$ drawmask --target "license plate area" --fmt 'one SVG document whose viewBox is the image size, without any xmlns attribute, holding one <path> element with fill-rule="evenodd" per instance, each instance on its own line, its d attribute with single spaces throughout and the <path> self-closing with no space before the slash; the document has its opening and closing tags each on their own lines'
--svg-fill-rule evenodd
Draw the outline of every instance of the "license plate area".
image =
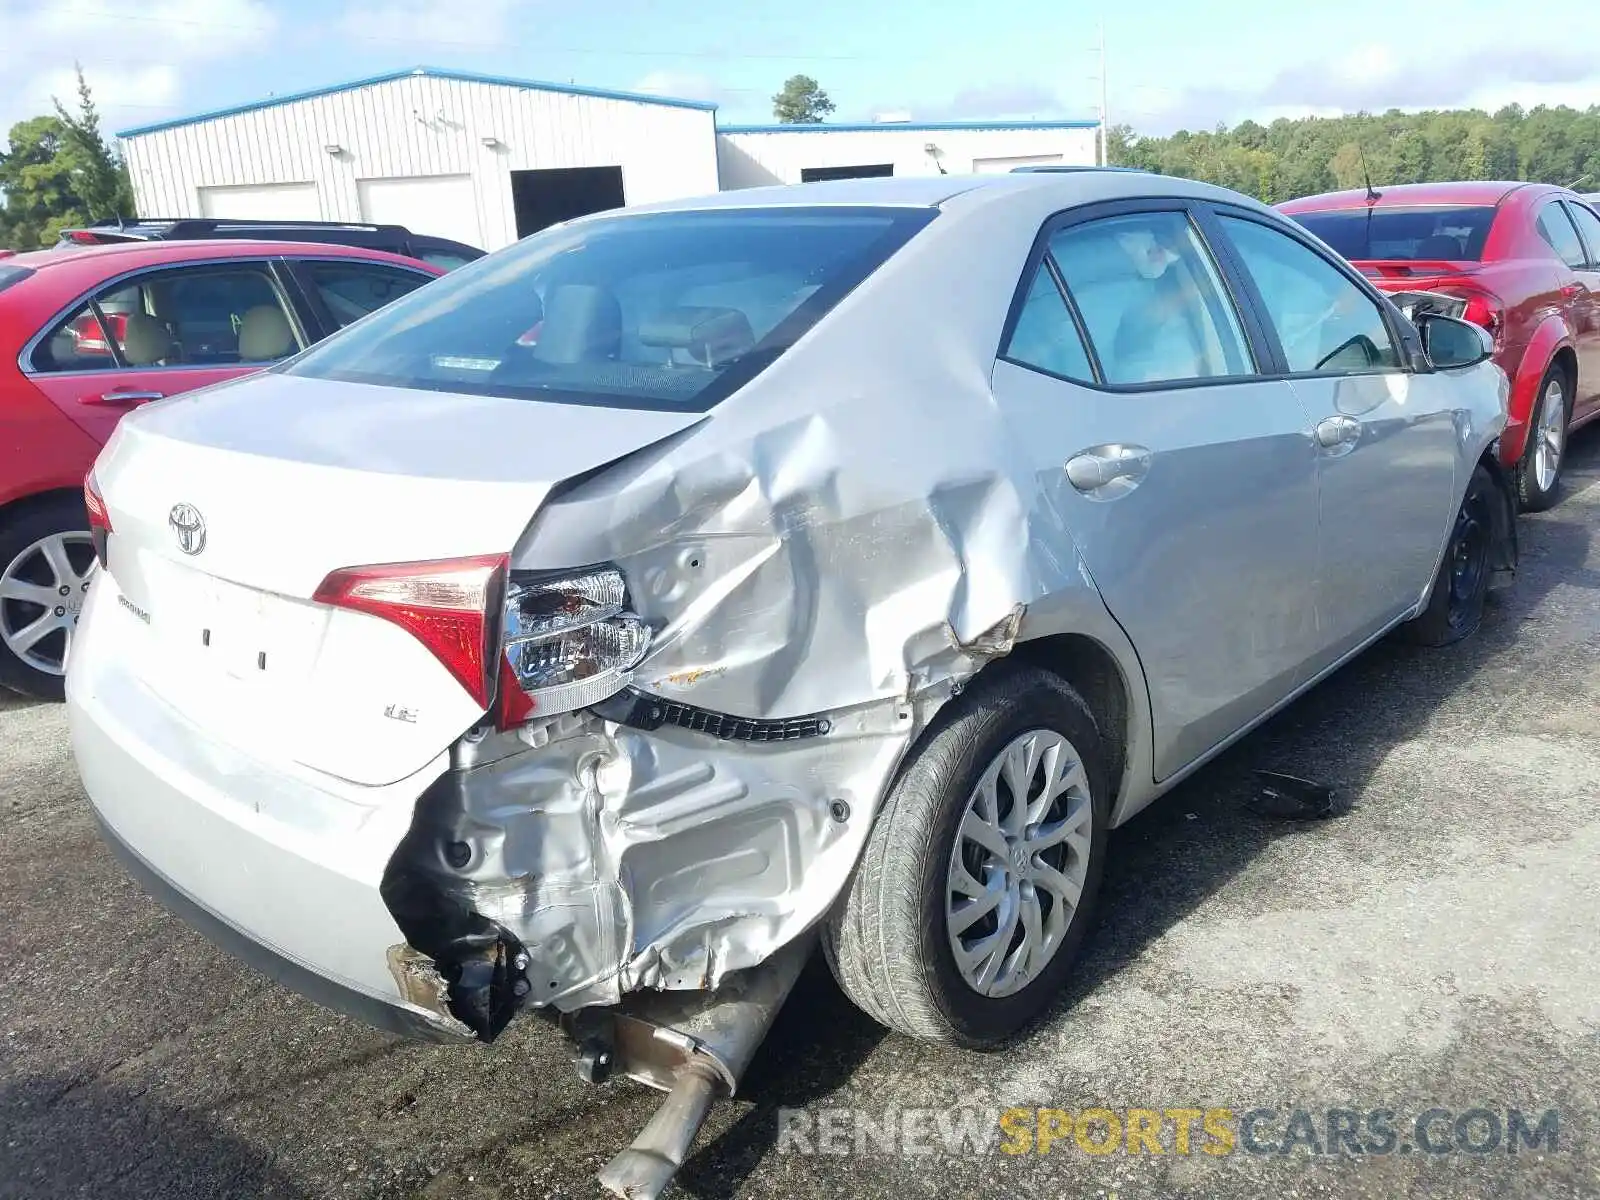
<svg viewBox="0 0 1600 1200">
<path fill-rule="evenodd" d="M 303 682 L 311 671 L 326 621 L 319 606 L 240 585 L 152 557 L 146 567 L 151 627 L 162 650 L 198 674 L 222 677 L 251 687 L 274 691 Z"/>
</svg>

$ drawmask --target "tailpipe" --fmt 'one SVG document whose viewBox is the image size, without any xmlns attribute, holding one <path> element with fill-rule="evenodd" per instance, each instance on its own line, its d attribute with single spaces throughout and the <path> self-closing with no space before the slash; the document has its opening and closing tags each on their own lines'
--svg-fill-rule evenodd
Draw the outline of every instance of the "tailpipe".
<svg viewBox="0 0 1600 1200">
<path fill-rule="evenodd" d="M 580 1071 L 596 1082 L 615 1069 L 642 1083 L 668 1092 L 666 1099 L 635 1140 L 599 1173 L 599 1183 L 623 1200 L 655 1200 L 665 1192 L 689 1152 L 717 1097 L 733 1095 L 803 968 L 815 939 L 808 935 L 788 945 L 759 966 L 731 975 L 712 993 L 668 992 L 634 993 L 605 1014 L 574 1013 L 567 1030 L 580 1043 Z"/>
</svg>

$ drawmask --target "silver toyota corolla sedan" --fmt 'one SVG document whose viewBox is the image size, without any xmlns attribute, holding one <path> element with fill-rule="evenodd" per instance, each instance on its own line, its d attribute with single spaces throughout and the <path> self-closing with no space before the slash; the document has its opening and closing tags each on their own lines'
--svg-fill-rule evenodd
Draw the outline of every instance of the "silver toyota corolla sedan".
<svg viewBox="0 0 1600 1200">
<path fill-rule="evenodd" d="M 715 1089 L 730 1090 L 816 940 L 849 997 L 892 1030 L 980 1047 L 1015 1033 L 1058 992 L 1089 929 L 1111 830 L 1274 711 L 1397 626 L 1434 645 L 1472 633 L 1491 585 L 1516 566 L 1512 512 L 1494 452 L 1508 391 L 1480 330 L 1440 316 L 1409 323 L 1350 266 L 1275 212 L 1226 190 L 1150 175 L 1084 172 L 842 182 L 740 192 L 573 221 L 458 270 L 267 373 L 151 406 L 125 419 L 88 480 L 87 497 L 102 563 L 69 664 L 68 695 L 76 759 L 108 840 L 149 889 L 228 946 L 309 994 L 395 1030 L 489 1040 L 525 1009 L 559 1013 L 592 1077 L 619 1070 L 690 1098 L 608 1182 L 644 1195 L 651 1165 L 678 1160 Z"/>
</svg>

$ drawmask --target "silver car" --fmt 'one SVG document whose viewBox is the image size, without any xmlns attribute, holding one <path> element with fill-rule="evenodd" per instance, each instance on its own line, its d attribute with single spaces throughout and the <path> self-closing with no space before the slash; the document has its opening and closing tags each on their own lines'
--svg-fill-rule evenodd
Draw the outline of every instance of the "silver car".
<svg viewBox="0 0 1600 1200">
<path fill-rule="evenodd" d="M 593 1077 L 615 1069 L 678 1092 L 678 1106 L 607 1182 L 644 1195 L 681 1156 L 713 1091 L 732 1089 L 815 938 L 847 995 L 886 1027 L 920 1038 L 989 1047 L 1020 1029 L 1058 992 L 1089 929 L 1111 829 L 1391 629 L 1440 646 L 1474 632 L 1491 583 L 1515 569 L 1513 513 L 1495 455 L 1508 389 L 1480 330 L 1446 317 L 1405 318 L 1329 249 L 1269 209 L 1223 189 L 1142 174 L 1084 172 L 855 181 L 743 192 L 580 219 L 464 267 L 266 373 L 152 406 L 125 419 L 90 477 L 88 500 L 103 561 L 69 664 L 68 695 L 76 759 L 108 840 L 151 891 L 289 984 L 394 1030 L 489 1040 L 524 1010 L 557 1011 Z"/>
</svg>

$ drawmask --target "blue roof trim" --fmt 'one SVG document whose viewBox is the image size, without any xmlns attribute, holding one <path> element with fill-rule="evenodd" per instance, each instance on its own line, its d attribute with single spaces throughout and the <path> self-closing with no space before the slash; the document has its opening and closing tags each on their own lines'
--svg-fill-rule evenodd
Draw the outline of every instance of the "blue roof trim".
<svg viewBox="0 0 1600 1200">
<path fill-rule="evenodd" d="M 924 123 L 908 122 L 884 122 L 860 124 L 801 123 L 785 124 L 717 126 L 719 134 L 754 134 L 832 132 L 868 132 L 903 131 L 926 132 L 977 130 L 1017 130 L 1098 129 L 1098 120 L 980 120 Z"/>
<path fill-rule="evenodd" d="M 130 128 L 114 133 L 117 138 L 128 138 L 371 86 L 419 76 L 464 82 L 497 85 L 586 97 L 626 101 L 714 112 L 718 106 L 714 103 L 632 92 L 602 89 L 423 66 L 418 66 L 364 78 Z"/>
</svg>

